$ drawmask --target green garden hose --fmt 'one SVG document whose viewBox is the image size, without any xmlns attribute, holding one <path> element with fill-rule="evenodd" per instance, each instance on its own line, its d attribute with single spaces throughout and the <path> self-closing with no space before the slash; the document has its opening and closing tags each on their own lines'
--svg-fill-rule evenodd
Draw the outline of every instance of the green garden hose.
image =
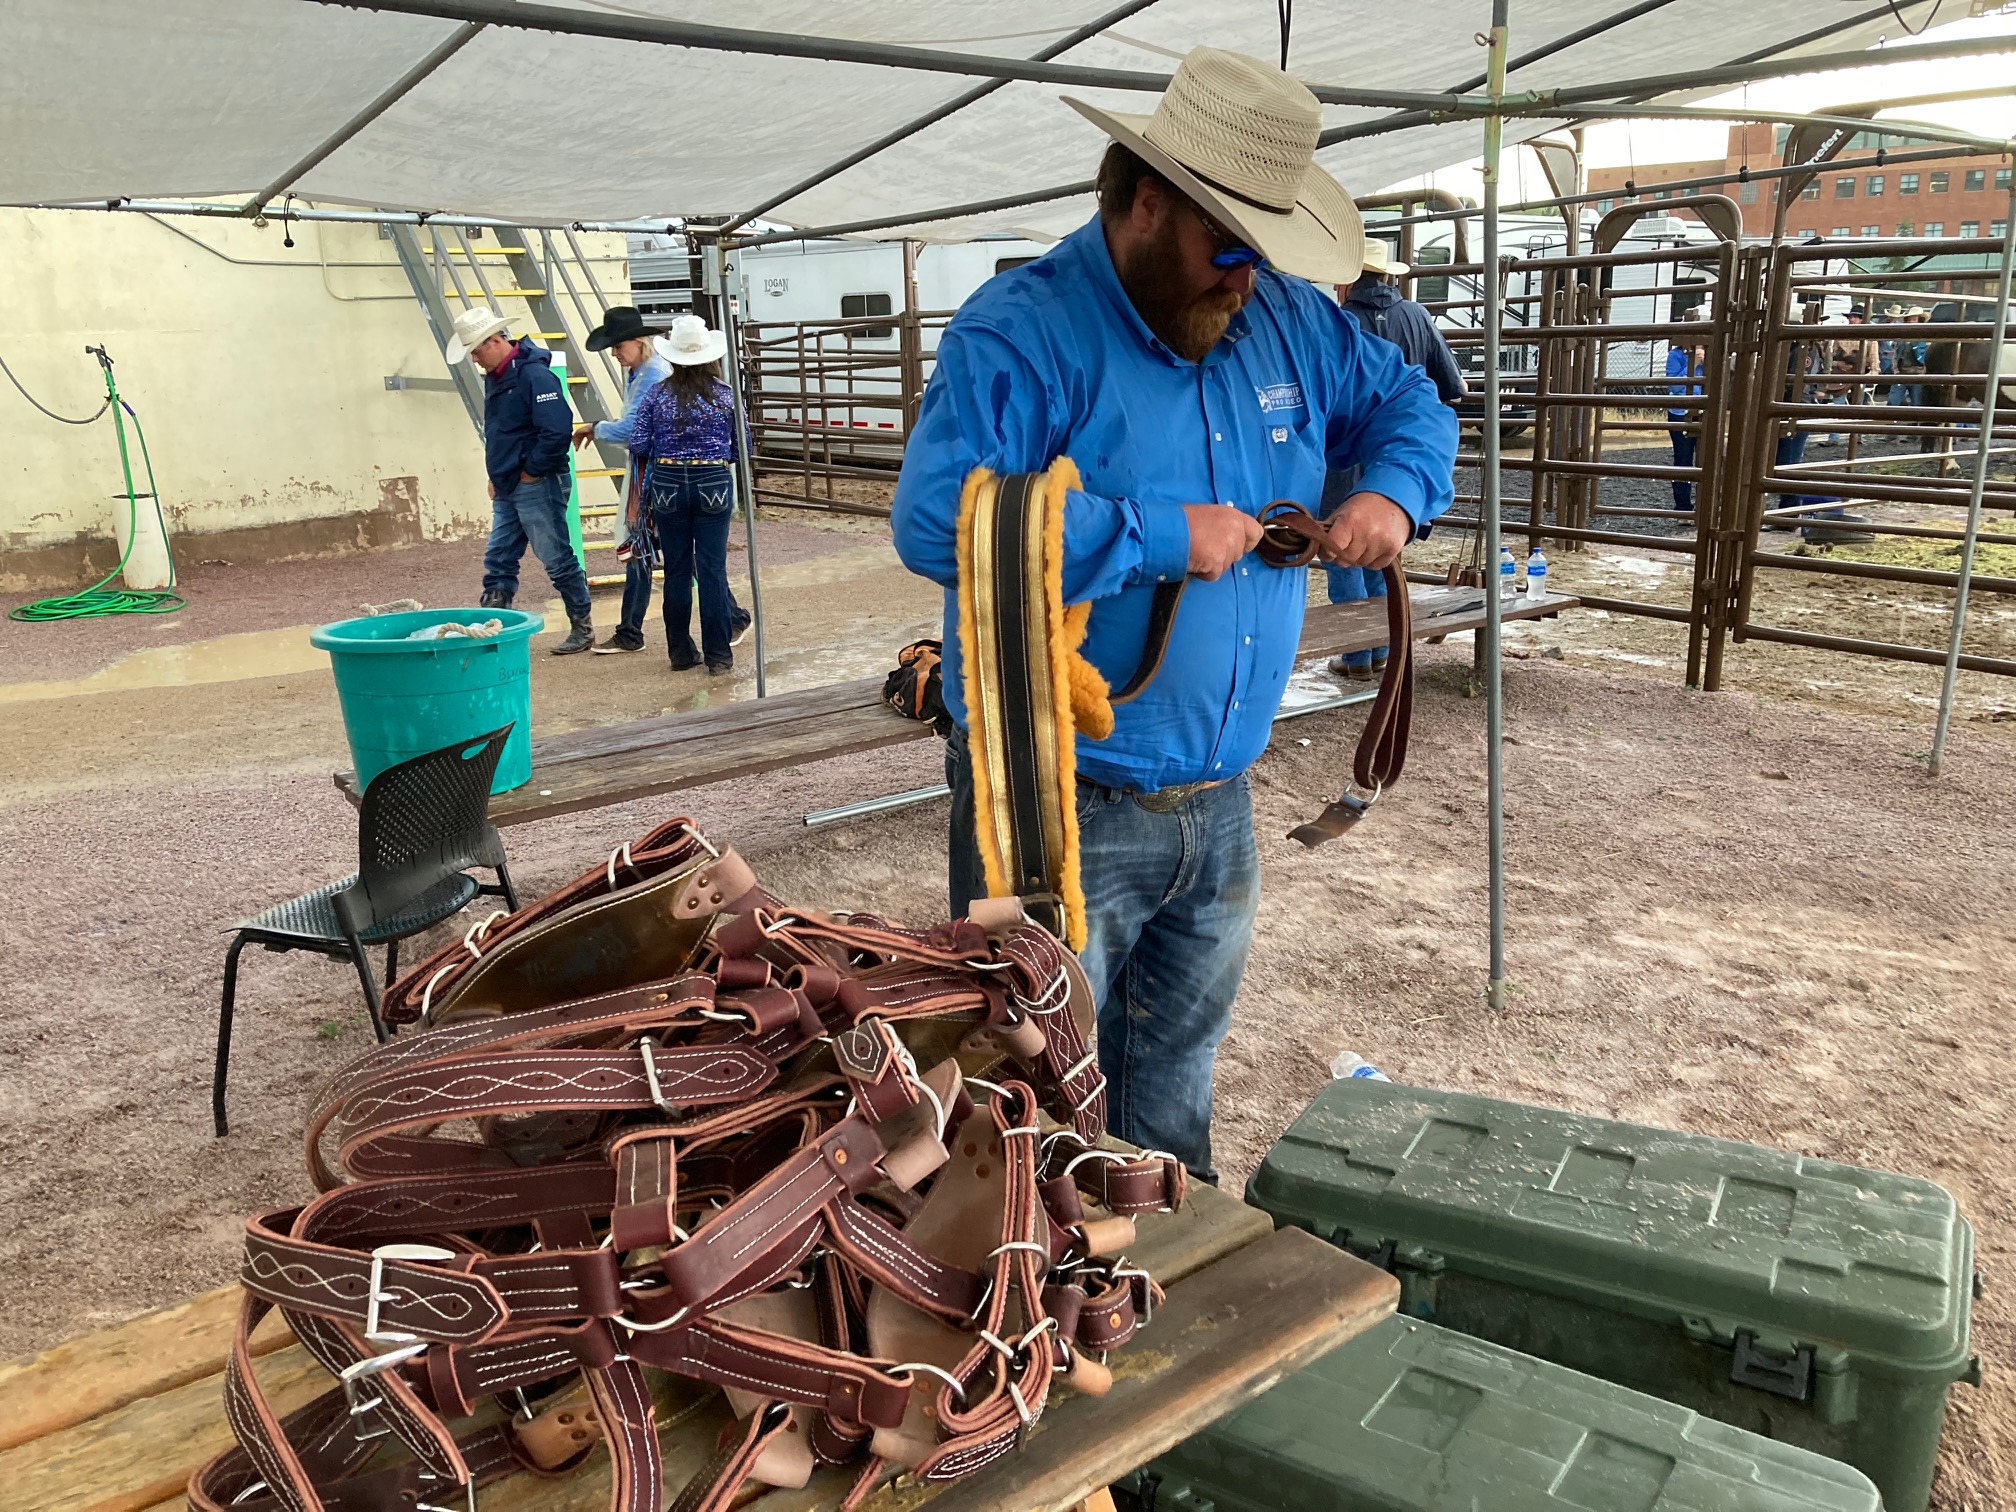
<svg viewBox="0 0 2016 1512">
<path fill-rule="evenodd" d="M 99 361 L 108 394 L 99 414 L 109 409 L 113 416 L 128 504 L 128 533 L 118 563 L 105 577 L 81 591 L 27 603 L 8 612 L 11 620 L 38 623 L 127 614 L 153 614 L 173 612 L 185 606 L 185 599 L 173 590 L 175 579 L 172 551 L 169 558 L 170 588 L 165 590 L 136 590 L 108 587 L 124 570 L 137 535 L 138 495 L 135 490 L 123 420 L 130 416 L 138 439 L 149 486 L 147 494 L 167 538 L 143 426 L 136 412 L 118 395 L 110 357 L 102 347 L 86 347 Z M 43 413 L 54 415 L 21 390 Z M 20 388 L 10 371 L 7 375 Z"/>
</svg>

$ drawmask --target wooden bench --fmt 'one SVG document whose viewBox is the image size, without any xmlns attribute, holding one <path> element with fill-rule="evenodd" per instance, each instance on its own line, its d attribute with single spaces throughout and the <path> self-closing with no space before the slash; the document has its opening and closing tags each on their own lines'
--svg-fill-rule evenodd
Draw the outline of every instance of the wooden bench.
<svg viewBox="0 0 2016 1512">
<path fill-rule="evenodd" d="M 881 702 L 882 678 L 878 676 L 535 739 L 532 743 L 532 778 L 526 785 L 492 797 L 489 817 L 502 827 L 927 738 L 930 727 L 896 714 Z M 1325 658 L 1384 645 L 1387 624 L 1380 601 L 1371 600 L 1348 604 L 1312 606 L 1306 616 L 1297 658 Z M 1486 619 L 1482 589 L 1417 586 L 1412 595 L 1414 638 L 1435 640 L 1479 628 Z M 1507 621 L 1552 617 L 1579 602 L 1563 594 L 1506 600 L 1503 612 Z M 335 784 L 353 804 L 361 801 L 352 772 L 335 772 Z"/>
<path fill-rule="evenodd" d="M 1210 1187 L 1201 1187 L 1179 1213 L 1142 1218 L 1131 1256 L 1169 1284 L 1169 1297 L 1136 1341 L 1113 1357 L 1115 1386 L 1103 1399 L 1061 1393 L 1020 1452 L 972 1480 L 938 1488 L 887 1487 L 867 1504 L 871 1512 L 893 1512 L 929 1501 L 941 1511 L 1067 1509 L 1391 1313 L 1399 1291 L 1393 1277 L 1297 1230 L 1274 1232 L 1267 1216 Z M 232 1442 L 222 1409 L 221 1370 L 239 1303 L 232 1286 L 0 1367 L 0 1505 L 50 1512 L 138 1512 L 179 1506 L 191 1471 Z M 601 1453 L 564 1481 L 517 1475 L 479 1494 L 479 1512 L 602 1512 L 609 1500 L 609 1460 Z M 254 1338 L 259 1372 L 279 1412 L 302 1406 L 334 1383 L 277 1322 L 276 1313 Z M 717 1393 L 659 1417 L 670 1491 L 710 1455 L 727 1410 Z M 802 1491 L 772 1491 L 750 1504 L 758 1512 L 818 1512 L 838 1506 L 855 1471 L 823 1471 Z"/>
</svg>

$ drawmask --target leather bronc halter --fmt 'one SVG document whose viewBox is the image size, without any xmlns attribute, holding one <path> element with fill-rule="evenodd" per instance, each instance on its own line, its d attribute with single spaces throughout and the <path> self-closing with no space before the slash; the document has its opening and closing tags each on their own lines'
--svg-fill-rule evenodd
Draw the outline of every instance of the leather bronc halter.
<svg viewBox="0 0 2016 1512">
<path fill-rule="evenodd" d="M 474 929 L 398 982 L 387 1002 L 412 1031 L 370 1051 L 339 1075 L 310 1118 L 307 1151 L 320 1196 L 247 1224 L 243 1311 L 226 1375 L 226 1408 L 238 1445 L 197 1472 L 189 1496 L 198 1512 L 473 1508 L 478 1487 L 520 1469 L 565 1474 L 606 1439 L 615 1465 L 612 1512 L 664 1509 L 653 1371 L 724 1387 L 736 1418 L 673 1512 L 722 1512 L 748 1482 L 802 1486 L 818 1465 L 860 1464 L 850 1507 L 892 1466 L 931 1482 L 963 1477 L 1010 1451 L 1043 1411 L 1054 1379 L 1095 1395 L 1111 1385 L 1102 1354 L 1128 1340 L 1161 1298 L 1150 1276 L 1119 1258 L 1138 1214 L 1180 1206 L 1185 1173 L 1171 1157 L 1100 1148 L 1105 1086 L 1089 1043 L 1092 998 L 1074 957 L 1010 906 L 917 932 L 872 917 L 787 908 L 760 887 L 746 865 L 676 819 L 538 903 Z M 282 1419 L 251 1370 L 251 1330 L 275 1306 L 338 1387 Z"/>
</svg>

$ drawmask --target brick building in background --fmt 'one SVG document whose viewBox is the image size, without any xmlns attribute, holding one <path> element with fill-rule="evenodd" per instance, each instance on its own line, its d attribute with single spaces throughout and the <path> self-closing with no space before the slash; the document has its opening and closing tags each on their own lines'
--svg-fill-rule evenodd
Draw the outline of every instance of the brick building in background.
<svg viewBox="0 0 2016 1512">
<path fill-rule="evenodd" d="M 1833 172 L 1824 167 L 1789 209 L 1785 224 L 1788 241 L 1817 236 L 1833 239 L 2001 236 L 2005 231 L 2011 168 L 1997 155 L 1985 154 L 1925 162 Z M 1634 184 L 1641 200 L 1655 201 L 1697 192 L 1726 194 L 1741 206 L 1745 237 L 1769 238 L 1782 181 L 1728 184 L 1697 191 L 1661 187 L 1675 181 L 1777 167 L 1788 127 L 1754 123 L 1730 126 L 1725 159 L 1589 169 L 1587 190 L 1603 196 L 1593 206 L 1600 214 L 1625 200 L 1627 183 Z M 1901 151 L 1925 146 L 1874 131 L 1858 133 L 1841 155 L 1868 159 L 1881 147 Z"/>
</svg>

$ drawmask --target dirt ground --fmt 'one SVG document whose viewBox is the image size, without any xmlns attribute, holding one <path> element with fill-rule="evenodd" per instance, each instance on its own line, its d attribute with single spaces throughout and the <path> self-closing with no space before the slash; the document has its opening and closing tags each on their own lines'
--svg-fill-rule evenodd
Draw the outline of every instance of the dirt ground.
<svg viewBox="0 0 2016 1512">
<path fill-rule="evenodd" d="M 1924 775 L 1937 672 L 1759 644 L 1733 650 L 1724 694 L 1681 688 L 1682 631 L 1668 624 L 1583 612 L 1514 632 L 1506 674 L 1511 1008 L 1486 1008 L 1483 707 L 1465 695 L 1467 644 L 1425 649 L 1408 778 L 1348 842 L 1307 853 L 1282 838 L 1338 781 L 1362 715 L 1351 709 L 1285 723 L 1253 779 L 1266 882 L 1255 950 L 1218 1077 L 1220 1166 L 1241 1182 L 1348 1046 L 1404 1082 L 1470 1090 L 1751 1141 L 1926 1176 L 1950 1188 L 1975 1226 L 1988 1287 L 1974 1314 L 1987 1385 L 1955 1388 L 1935 1504 L 1943 1512 L 2016 1512 L 2016 1315 L 2007 1282 L 2016 1245 L 2016 1165 L 2007 1068 L 2016 1056 L 2008 837 L 2016 820 L 2016 725 L 1958 720 L 1943 778 Z M 48 627 L 0 626 L 0 878 L 10 905 L 0 956 L 14 1011 L 1 1020 L 0 1261 L 12 1278 L 0 1355 L 31 1350 L 232 1278 L 244 1215 L 305 1196 L 297 1124 L 313 1087 L 368 1039 L 348 970 L 303 955 L 245 956 L 229 1140 L 210 1139 L 206 1096 L 219 971 L 230 921 L 354 866 L 354 818 L 328 781 L 345 752 L 328 673 L 304 650 L 307 625 L 402 596 L 437 605 L 468 598 L 475 545 L 450 543 L 339 561 L 191 571 L 185 616 Z M 936 781 L 937 749 L 926 743 L 505 831 L 522 891 L 545 891 L 673 811 L 691 812 L 785 897 L 924 920 L 942 910 L 942 803 L 807 831 L 805 811 Z M 902 572 L 874 521 L 762 521 L 771 687 L 862 675 L 937 621 L 938 593 Z M 731 685 L 668 671 L 661 654 L 558 660 L 535 653 L 533 698 L 540 733 L 753 693 L 748 646 Z M 1564 559 L 1565 585 L 1662 581 L 1651 546 Z M 2016 705 L 2016 687 L 1964 678 L 1965 715 Z"/>
</svg>

